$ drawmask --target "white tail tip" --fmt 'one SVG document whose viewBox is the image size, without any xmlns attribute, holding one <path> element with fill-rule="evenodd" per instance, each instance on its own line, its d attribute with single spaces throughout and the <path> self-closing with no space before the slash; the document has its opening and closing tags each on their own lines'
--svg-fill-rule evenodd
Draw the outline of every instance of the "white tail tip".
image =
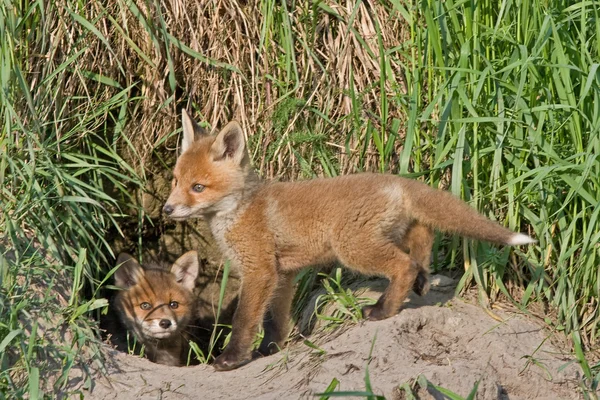
<svg viewBox="0 0 600 400">
<path fill-rule="evenodd" d="M 513 245 L 523 245 L 527 244 L 536 243 L 537 241 L 529 236 L 524 234 L 519 233 L 512 236 L 508 244 Z"/>
</svg>

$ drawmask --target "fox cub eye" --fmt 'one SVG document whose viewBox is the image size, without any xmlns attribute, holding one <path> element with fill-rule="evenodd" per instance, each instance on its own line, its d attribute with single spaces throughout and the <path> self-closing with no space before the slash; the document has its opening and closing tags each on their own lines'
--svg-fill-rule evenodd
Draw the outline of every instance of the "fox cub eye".
<svg viewBox="0 0 600 400">
<path fill-rule="evenodd" d="M 169 304 L 170 308 L 173 309 L 177 309 L 179 305 L 178 302 L 174 301 L 171 301 Z"/>
<path fill-rule="evenodd" d="M 144 302 L 140 304 L 141 309 L 144 310 L 150 310 L 151 308 L 151 304 L 147 302 Z"/>
<path fill-rule="evenodd" d="M 201 193 L 205 188 L 206 187 L 201 184 L 196 184 L 192 186 L 192 190 L 197 193 Z"/>
</svg>

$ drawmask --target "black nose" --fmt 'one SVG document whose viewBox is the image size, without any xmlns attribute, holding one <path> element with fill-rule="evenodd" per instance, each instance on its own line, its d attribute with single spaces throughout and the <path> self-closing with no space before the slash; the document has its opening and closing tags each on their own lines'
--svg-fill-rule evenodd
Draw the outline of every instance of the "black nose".
<svg viewBox="0 0 600 400">
<path fill-rule="evenodd" d="M 163 207 L 163 212 L 168 215 L 171 215 L 173 213 L 174 209 L 173 205 L 167 204 Z"/>
<path fill-rule="evenodd" d="M 166 329 L 170 327 L 171 325 L 171 321 L 168 319 L 163 319 L 159 322 L 159 326 L 164 329 Z"/>
</svg>

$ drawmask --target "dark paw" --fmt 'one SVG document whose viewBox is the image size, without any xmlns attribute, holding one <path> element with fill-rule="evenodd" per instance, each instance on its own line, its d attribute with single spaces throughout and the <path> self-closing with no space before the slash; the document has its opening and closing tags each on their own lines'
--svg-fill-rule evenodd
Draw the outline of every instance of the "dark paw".
<svg viewBox="0 0 600 400">
<path fill-rule="evenodd" d="M 382 308 L 377 305 L 372 305 L 374 306 L 366 306 L 362 309 L 363 315 L 366 319 L 374 321 L 382 320 L 387 318 L 391 316 L 389 315 L 382 310 Z"/>
<path fill-rule="evenodd" d="M 279 346 L 276 343 L 272 342 L 267 343 L 263 340 L 260 345 L 258 349 L 258 353 L 263 356 L 267 356 L 272 355 L 277 353 L 281 350 Z"/>
<path fill-rule="evenodd" d="M 413 285 L 413 290 L 416 294 L 420 296 L 424 296 L 429 290 L 430 286 L 428 274 L 427 274 L 422 271 L 420 271 Z"/>
<path fill-rule="evenodd" d="M 235 369 L 249 362 L 251 358 L 247 357 L 241 357 L 237 354 L 233 352 L 228 353 L 226 350 L 225 352 L 216 358 L 213 367 L 218 371 L 227 371 Z"/>
</svg>

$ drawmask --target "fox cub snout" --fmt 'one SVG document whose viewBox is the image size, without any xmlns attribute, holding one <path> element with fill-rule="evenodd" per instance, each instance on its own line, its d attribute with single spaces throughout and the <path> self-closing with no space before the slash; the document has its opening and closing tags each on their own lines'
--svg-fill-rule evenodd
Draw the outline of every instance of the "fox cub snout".
<svg viewBox="0 0 600 400">
<path fill-rule="evenodd" d="M 121 289 L 114 300 L 121 321 L 129 331 L 134 334 L 138 342 L 145 346 L 145 352 L 150 360 L 157 363 L 178 366 L 182 365 L 187 354 L 190 324 L 193 320 L 195 300 L 193 291 L 199 268 L 198 257 L 196 251 L 190 251 L 182 256 L 167 270 L 155 265 L 143 267 L 129 254 L 121 253 L 117 262 L 121 265 L 115 274 L 115 285 Z"/>
</svg>

